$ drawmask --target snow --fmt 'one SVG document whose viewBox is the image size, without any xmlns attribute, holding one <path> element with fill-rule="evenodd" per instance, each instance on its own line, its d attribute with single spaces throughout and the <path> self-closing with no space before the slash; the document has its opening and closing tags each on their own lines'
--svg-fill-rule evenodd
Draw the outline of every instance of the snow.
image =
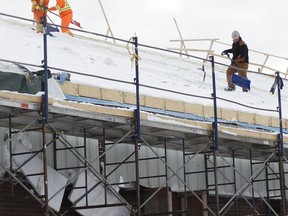
<svg viewBox="0 0 288 216">
<path fill-rule="evenodd" d="M 135 92 L 135 85 L 133 85 L 135 76 L 135 66 L 131 61 L 131 57 L 125 43 L 119 42 L 115 43 L 87 35 L 87 37 L 79 36 L 71 37 L 61 33 L 53 33 L 56 37 L 48 37 L 48 66 L 60 69 L 50 71 L 54 73 L 67 71 L 72 73 L 71 80 L 73 82 L 106 88 L 130 92 Z M 140 60 L 139 65 L 140 84 L 144 86 L 150 86 L 168 90 L 168 92 L 145 87 L 140 87 L 140 94 L 183 101 L 190 103 L 201 104 L 208 106 L 213 106 L 213 102 L 211 97 L 212 89 L 212 74 L 210 62 L 205 63 L 206 79 L 202 84 L 204 73 L 200 69 L 202 66 L 202 61 L 193 59 L 181 58 L 177 55 L 144 48 L 140 46 L 139 51 Z M 266 76 L 254 73 L 249 73 L 248 76 L 251 81 L 251 91 L 248 93 L 243 93 L 241 88 L 237 88 L 235 92 L 225 92 L 223 89 L 226 85 L 225 67 L 216 65 L 216 83 L 217 97 L 227 100 L 217 100 L 218 107 L 237 110 L 269 116 L 278 117 L 277 109 L 278 105 L 278 98 L 276 92 L 273 96 L 269 91 L 274 81 L 273 77 Z M 40 66 L 43 59 L 43 36 L 34 32 L 31 28 L 33 24 L 26 22 L 20 22 L 14 19 L 4 19 L 1 15 L 0 19 L 1 41 L 14 41 L 0 44 L 0 59 L 27 63 Z M 282 107 L 287 107 L 288 101 L 287 81 L 284 79 L 284 87 L 282 91 Z M 287 119 L 288 113 L 283 109 L 283 118 Z M 275 110 L 272 112 L 266 112 L 257 108 Z M 112 81 L 110 79 L 123 81 L 121 83 Z M 195 97 L 190 95 L 202 96 L 206 98 Z M 234 101 L 242 106 L 227 101 Z M 250 106 L 257 109 L 246 108 L 246 106 Z M 174 93 L 179 92 L 186 94 L 186 95 Z M 131 47 L 128 48 L 131 53 Z M 85 76 L 80 74 L 88 74 Z"/>
</svg>

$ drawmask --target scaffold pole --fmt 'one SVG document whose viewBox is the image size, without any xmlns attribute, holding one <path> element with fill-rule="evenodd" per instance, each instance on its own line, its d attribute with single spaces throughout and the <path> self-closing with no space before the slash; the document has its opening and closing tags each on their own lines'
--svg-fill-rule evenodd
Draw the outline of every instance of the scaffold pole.
<svg viewBox="0 0 288 216">
<path fill-rule="evenodd" d="M 46 16 L 42 16 L 42 20 L 44 28 L 43 40 L 44 46 L 44 58 L 43 62 L 44 72 L 44 90 L 43 107 L 42 120 L 41 118 L 42 128 L 42 133 L 43 153 L 43 169 L 44 177 L 43 175 L 44 183 L 44 187 L 45 207 L 44 205 L 45 211 L 45 216 L 49 216 L 49 210 L 48 189 L 48 168 L 46 139 L 46 124 L 49 122 L 48 117 L 48 111 L 49 113 L 48 106 L 48 67 L 47 42 L 47 20 Z"/>
<path fill-rule="evenodd" d="M 217 157 L 216 152 L 218 149 L 218 125 L 217 106 L 216 85 L 215 71 L 215 67 L 214 56 L 210 56 L 212 67 L 212 73 L 213 91 L 212 95 L 213 99 L 214 115 L 214 122 L 212 123 L 213 133 L 213 155 L 214 171 L 214 175 L 215 191 L 216 209 L 216 210 L 215 214 L 218 216 L 219 214 L 219 204 L 218 187 L 217 168 Z"/>
<path fill-rule="evenodd" d="M 136 190 L 137 196 L 136 194 L 137 204 L 137 211 L 136 215 L 139 216 L 141 215 L 141 210 L 140 191 L 140 184 L 139 180 L 140 176 L 139 171 L 139 154 L 138 152 L 139 148 L 138 144 L 139 144 L 141 130 L 140 129 L 140 102 L 139 83 L 139 78 L 138 51 L 138 39 L 139 38 L 135 37 L 133 39 L 135 47 L 135 54 L 134 58 L 135 64 L 135 74 L 136 94 L 136 108 L 134 118 L 135 116 L 135 127 L 136 125 L 134 138 L 135 150 L 135 168 L 136 186 Z"/>
</svg>

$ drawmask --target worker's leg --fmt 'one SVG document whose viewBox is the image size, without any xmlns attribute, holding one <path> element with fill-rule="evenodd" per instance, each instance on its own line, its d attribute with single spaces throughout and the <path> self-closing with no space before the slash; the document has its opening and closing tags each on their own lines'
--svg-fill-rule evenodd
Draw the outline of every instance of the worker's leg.
<svg viewBox="0 0 288 216">
<path fill-rule="evenodd" d="M 227 82 L 229 88 L 235 89 L 235 86 L 232 82 L 232 76 L 235 72 L 236 74 L 236 70 L 234 66 L 229 66 L 229 67 L 226 72 L 226 76 Z"/>
<path fill-rule="evenodd" d="M 62 19 L 61 26 L 62 24 L 61 31 L 64 33 L 66 33 L 72 36 L 73 36 L 72 32 L 66 27 L 70 27 L 69 26 L 72 20 L 72 13 L 70 13 L 62 17 Z"/>
<path fill-rule="evenodd" d="M 45 11 L 40 9 L 41 10 L 35 10 L 34 13 L 34 17 L 37 22 L 36 25 L 36 32 L 39 33 L 43 33 L 43 26 L 41 18 L 44 16 L 45 16 Z"/>
<path fill-rule="evenodd" d="M 238 72 L 239 76 L 240 76 L 245 79 L 249 79 L 247 77 L 248 63 L 239 63 L 237 64 Z M 248 90 L 249 89 L 243 88 L 242 87 L 243 92 L 247 92 Z"/>
<path fill-rule="evenodd" d="M 247 79 L 247 73 L 248 67 L 248 63 L 239 63 L 237 65 L 239 77 L 240 76 L 244 78 Z"/>
</svg>

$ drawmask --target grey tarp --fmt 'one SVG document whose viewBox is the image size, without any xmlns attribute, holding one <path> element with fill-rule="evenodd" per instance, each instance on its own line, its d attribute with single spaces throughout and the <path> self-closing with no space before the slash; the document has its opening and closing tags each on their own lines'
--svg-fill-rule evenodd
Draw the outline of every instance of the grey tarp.
<svg viewBox="0 0 288 216">
<path fill-rule="evenodd" d="M 21 93 L 35 94 L 42 90 L 43 90 L 43 81 L 44 71 L 42 70 L 34 72 L 30 72 L 28 69 L 21 65 L 17 65 L 17 67 L 13 67 L 14 69 L 18 69 L 19 70 L 15 70 L 15 73 L 10 70 L 6 71 L 2 70 L 0 70 L 0 90 L 15 91 Z M 48 73 L 48 77 L 51 77 L 51 74 L 49 70 Z"/>
</svg>

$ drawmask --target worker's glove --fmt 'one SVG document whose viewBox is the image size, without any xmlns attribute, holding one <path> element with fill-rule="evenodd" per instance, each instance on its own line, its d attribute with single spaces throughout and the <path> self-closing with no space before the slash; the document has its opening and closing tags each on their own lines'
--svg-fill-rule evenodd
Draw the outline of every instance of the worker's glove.
<svg viewBox="0 0 288 216">
<path fill-rule="evenodd" d="M 221 54 L 222 55 L 227 55 L 228 54 L 228 50 L 224 50 Z"/>
<path fill-rule="evenodd" d="M 35 10 L 40 10 L 40 6 L 38 4 L 36 7 L 35 5 Z"/>
</svg>

